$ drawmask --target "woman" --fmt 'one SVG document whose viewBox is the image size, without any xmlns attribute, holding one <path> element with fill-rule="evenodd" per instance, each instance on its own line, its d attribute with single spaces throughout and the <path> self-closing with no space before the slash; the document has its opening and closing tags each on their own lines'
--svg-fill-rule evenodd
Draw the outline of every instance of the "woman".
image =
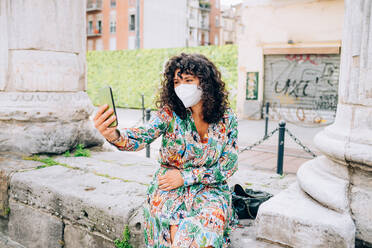
<svg viewBox="0 0 372 248">
<path fill-rule="evenodd" d="M 231 207 L 231 195 L 226 181 L 237 169 L 238 148 L 237 143 L 237 120 L 235 115 L 229 107 L 224 83 L 221 79 L 221 74 L 213 63 L 204 56 L 199 54 L 183 54 L 173 57 L 166 63 L 163 82 L 158 103 L 159 110 L 147 125 L 137 128 L 127 128 L 120 132 L 114 128 L 107 128 L 115 120 L 115 116 L 105 120 L 113 112 L 112 108 L 105 112 L 107 105 L 100 107 L 94 119 L 95 126 L 108 141 L 120 150 L 139 151 L 162 134 L 162 142 L 159 159 L 160 167 L 156 172 L 148 189 L 146 203 L 144 207 L 145 227 L 145 242 L 148 247 L 212 247 L 219 248 L 228 246 L 229 242 L 228 236 L 231 230 L 231 226 L 236 220 Z"/>
</svg>

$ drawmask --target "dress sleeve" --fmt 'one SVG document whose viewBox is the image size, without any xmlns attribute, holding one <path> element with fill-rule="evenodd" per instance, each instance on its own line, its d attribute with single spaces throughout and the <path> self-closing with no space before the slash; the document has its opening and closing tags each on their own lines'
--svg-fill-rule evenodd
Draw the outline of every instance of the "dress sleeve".
<svg viewBox="0 0 372 248">
<path fill-rule="evenodd" d="M 187 186 L 198 183 L 207 184 L 219 183 L 224 181 L 235 173 L 238 168 L 238 147 L 237 143 L 238 131 L 237 127 L 238 123 L 235 114 L 231 113 L 229 116 L 229 125 L 227 130 L 227 134 L 228 140 L 223 149 L 220 157 L 218 161 L 210 167 L 192 168 L 187 169 L 181 172 L 182 176 L 184 180 L 184 185 Z"/>
<path fill-rule="evenodd" d="M 163 108 L 155 112 L 149 122 L 142 126 L 135 128 L 126 128 L 119 130 L 120 134 L 120 138 L 114 143 L 108 142 L 115 146 L 118 150 L 125 151 L 138 151 L 144 148 L 146 144 L 150 144 L 157 138 L 166 131 L 169 123 L 173 116 L 172 111 L 167 107 L 163 107 Z"/>
</svg>

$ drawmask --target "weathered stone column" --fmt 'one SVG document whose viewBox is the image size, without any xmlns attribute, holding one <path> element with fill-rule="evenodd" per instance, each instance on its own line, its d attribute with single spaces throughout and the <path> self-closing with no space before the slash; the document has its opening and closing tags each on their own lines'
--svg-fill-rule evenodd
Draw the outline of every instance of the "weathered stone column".
<svg viewBox="0 0 372 248">
<path fill-rule="evenodd" d="M 295 247 L 354 247 L 356 238 L 358 244 L 362 243 L 367 246 L 372 245 L 372 37 L 372 21 L 371 17 L 372 1 L 368 0 L 346 0 L 345 19 L 343 35 L 339 90 L 339 99 L 335 122 L 315 137 L 315 143 L 324 155 L 302 165 L 297 174 L 297 183 L 262 205 L 257 220 L 258 229 L 257 236 L 261 238 Z"/>
<path fill-rule="evenodd" d="M 93 110 L 93 106 L 86 93 L 86 60 L 85 56 L 86 44 L 86 30 L 85 19 L 86 0 L 0 0 L 0 151 L 14 151 L 26 153 L 61 153 L 80 143 L 86 146 L 99 145 L 103 143 L 102 139 L 94 129 L 89 117 Z"/>
</svg>

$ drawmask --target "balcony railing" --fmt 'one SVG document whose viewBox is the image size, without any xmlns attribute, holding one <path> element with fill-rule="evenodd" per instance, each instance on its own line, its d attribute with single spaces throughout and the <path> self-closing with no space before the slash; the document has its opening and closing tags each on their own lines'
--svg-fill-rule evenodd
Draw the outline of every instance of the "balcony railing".
<svg viewBox="0 0 372 248">
<path fill-rule="evenodd" d="M 209 2 L 205 1 L 199 1 L 199 5 L 200 9 L 206 11 L 210 11 L 211 7 L 211 4 Z"/>
<path fill-rule="evenodd" d="M 87 37 L 97 37 L 102 35 L 102 34 L 101 30 L 96 30 L 98 29 L 93 30 L 89 30 L 88 28 L 87 33 Z"/>
<path fill-rule="evenodd" d="M 102 10 L 102 0 L 89 0 L 87 3 L 87 12 L 100 11 Z"/>
</svg>

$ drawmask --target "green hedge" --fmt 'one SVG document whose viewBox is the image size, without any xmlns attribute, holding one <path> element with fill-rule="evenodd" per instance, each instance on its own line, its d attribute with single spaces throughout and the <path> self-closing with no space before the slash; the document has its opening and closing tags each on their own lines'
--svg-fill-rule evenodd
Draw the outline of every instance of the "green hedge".
<svg viewBox="0 0 372 248">
<path fill-rule="evenodd" d="M 199 53 L 203 54 L 213 61 L 221 72 L 224 81 L 230 93 L 230 103 L 235 110 L 236 104 L 237 80 L 237 45 L 226 45 L 224 46 L 207 46 L 188 48 L 156 49 L 125 50 L 111 51 L 91 51 L 87 53 L 88 79 L 88 83 L 87 92 L 94 105 L 98 105 L 98 94 L 100 89 L 105 85 L 109 85 L 113 88 L 114 99 L 117 106 L 127 108 L 141 108 L 141 94 L 145 94 L 145 108 L 155 108 L 155 102 L 162 78 L 163 66 L 169 58 L 182 52 L 189 53 Z"/>
</svg>

